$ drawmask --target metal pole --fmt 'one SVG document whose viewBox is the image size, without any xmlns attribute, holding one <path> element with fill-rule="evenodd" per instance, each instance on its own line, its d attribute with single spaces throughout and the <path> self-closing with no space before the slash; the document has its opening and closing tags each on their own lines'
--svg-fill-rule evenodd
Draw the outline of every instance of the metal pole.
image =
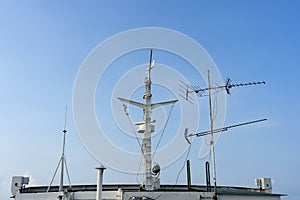
<svg viewBox="0 0 300 200">
<path fill-rule="evenodd" d="M 191 190 L 191 177 L 190 166 L 190 162 L 191 161 L 187 160 L 187 182 L 188 190 Z"/>
<path fill-rule="evenodd" d="M 102 200 L 102 187 L 103 177 L 103 173 L 106 168 L 105 167 L 101 165 L 101 166 L 96 168 L 97 170 L 97 189 L 96 196 L 96 200 Z"/>
<path fill-rule="evenodd" d="M 209 163 L 208 160 L 205 164 L 206 178 L 206 182 L 207 192 L 211 192 L 210 176 L 210 170 Z"/>
<path fill-rule="evenodd" d="M 61 171 L 60 182 L 59 191 L 63 191 L 63 185 L 64 171 L 64 167 L 65 161 L 64 156 L 65 146 L 65 142 L 66 132 L 68 131 L 64 130 L 63 131 L 64 134 L 63 139 L 63 147 L 61 159 Z"/>
<path fill-rule="evenodd" d="M 146 80 L 145 81 L 145 92 L 144 96 L 145 100 L 145 131 L 143 141 L 143 149 L 144 157 L 143 155 L 144 163 L 144 177 L 143 177 L 146 191 L 147 190 L 153 190 L 152 178 L 151 171 L 152 162 L 151 147 L 151 111 L 152 96 L 151 91 L 151 75 L 150 77 L 151 66 L 151 62 L 148 69 L 148 76 Z"/>
<path fill-rule="evenodd" d="M 211 139 L 210 143 L 211 147 L 211 152 L 213 168 L 213 175 L 214 187 L 214 191 L 216 195 L 217 186 L 216 181 L 216 169 L 215 158 L 214 143 L 213 126 L 213 114 L 211 98 L 211 92 L 210 77 L 210 73 L 208 69 L 208 86 L 209 100 L 210 116 L 210 127 Z"/>
</svg>

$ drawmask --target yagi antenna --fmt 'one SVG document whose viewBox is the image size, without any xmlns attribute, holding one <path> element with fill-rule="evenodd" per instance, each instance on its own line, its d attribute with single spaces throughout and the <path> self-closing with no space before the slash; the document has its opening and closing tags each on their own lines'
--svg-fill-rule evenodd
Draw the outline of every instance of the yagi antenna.
<svg viewBox="0 0 300 200">
<path fill-rule="evenodd" d="M 227 78 L 226 83 L 225 85 L 213 87 L 201 88 L 198 86 L 190 86 L 182 81 L 181 80 L 180 91 L 185 95 L 180 95 L 180 96 L 185 98 L 187 101 L 191 102 L 190 99 L 191 98 L 189 94 L 191 93 L 195 93 L 199 96 L 201 97 L 206 96 L 206 91 L 211 90 L 216 90 L 221 89 L 219 90 L 225 89 L 227 94 L 231 94 L 230 89 L 234 87 L 238 87 L 254 85 L 266 84 L 266 82 L 265 81 L 249 82 L 245 83 L 231 84 L 231 79 L 229 78 Z"/>
<path fill-rule="evenodd" d="M 212 130 L 213 132 L 213 134 L 223 132 L 228 131 L 228 129 L 237 127 L 247 125 L 256 123 L 265 121 L 268 119 L 260 119 L 258 120 L 252 121 L 236 124 L 228 126 L 225 127 Z M 188 133 L 188 128 L 185 128 L 184 135 L 185 138 L 190 145 L 191 143 L 189 139 L 191 137 L 200 137 L 205 136 L 211 134 L 211 131 L 205 131 L 197 133 Z"/>
<path fill-rule="evenodd" d="M 231 79 L 229 78 L 227 78 L 226 85 L 224 86 L 219 87 L 221 88 L 225 88 L 228 95 L 229 93 L 230 95 L 230 90 L 232 87 L 236 87 L 247 86 L 254 85 L 265 84 L 265 81 L 250 82 L 246 83 L 232 84 L 231 83 Z M 214 89 L 218 89 L 217 87 Z"/>
<path fill-rule="evenodd" d="M 213 166 L 213 172 L 214 190 L 216 196 L 217 187 L 216 172 L 215 156 L 214 143 L 214 133 L 225 131 L 226 131 L 230 128 L 245 125 L 262 121 L 266 120 L 266 119 L 243 123 L 226 127 L 225 127 L 218 129 L 214 129 L 213 125 L 214 123 L 214 119 L 213 121 L 214 116 L 212 104 L 212 95 L 212 90 L 214 90 L 218 93 L 218 90 L 225 90 L 227 94 L 230 94 L 230 89 L 234 87 L 248 86 L 253 85 L 265 84 L 265 82 L 263 81 L 252 82 L 235 84 L 231 84 L 231 80 L 228 78 L 225 85 L 217 86 L 211 86 L 210 73 L 208 69 L 207 86 L 207 88 L 201 88 L 198 86 L 190 86 L 182 81 L 181 80 L 180 91 L 184 94 L 179 96 L 186 98 L 185 99 L 190 102 L 191 102 L 190 95 L 188 94 L 193 93 L 194 93 L 201 97 L 206 96 L 208 96 L 209 104 L 210 127 L 210 130 L 208 131 L 203 132 L 194 134 L 190 134 L 188 133 L 188 129 L 185 129 L 184 134 L 185 138 L 190 145 L 191 143 L 189 137 L 193 136 L 197 136 L 198 137 L 210 134 L 211 136 L 210 142 L 211 150 L 211 158 Z"/>
<path fill-rule="evenodd" d="M 188 102 L 193 103 L 193 99 L 190 95 L 189 88 L 190 86 L 184 82 L 185 81 L 180 80 L 181 84 L 179 85 L 180 87 L 180 89 L 179 89 L 181 93 L 179 95 L 183 98 L 187 100 Z"/>
</svg>

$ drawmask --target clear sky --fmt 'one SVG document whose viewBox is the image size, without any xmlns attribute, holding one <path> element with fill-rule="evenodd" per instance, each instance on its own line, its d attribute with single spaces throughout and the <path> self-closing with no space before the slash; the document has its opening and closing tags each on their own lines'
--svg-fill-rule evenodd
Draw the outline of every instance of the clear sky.
<svg viewBox="0 0 300 200">
<path fill-rule="evenodd" d="M 72 182 L 76 184 L 93 184 L 97 181 L 95 168 L 99 163 L 88 152 L 81 143 L 73 121 L 72 109 L 72 95 L 75 78 L 81 64 L 92 49 L 107 38 L 124 30 L 145 27 L 160 27 L 172 29 L 188 35 L 204 47 L 215 62 L 224 80 L 229 77 L 235 82 L 263 80 L 268 84 L 262 86 L 232 89 L 232 95 L 227 97 L 227 113 L 225 125 L 263 118 L 269 118 L 266 123 L 235 129 L 222 135 L 216 147 L 218 185 L 229 185 L 255 187 L 254 179 L 260 177 L 271 177 L 273 181 L 273 191 L 290 195 L 285 199 L 300 199 L 299 187 L 300 183 L 299 137 L 299 86 L 300 18 L 298 1 L 224 1 L 220 2 L 208 1 L 84 1 L 14 1 L 2 0 L 0 4 L 0 143 L 1 158 L 0 177 L 0 199 L 9 199 L 11 176 L 16 175 L 31 175 L 31 184 L 48 185 L 60 157 L 65 106 L 69 107 L 68 120 L 67 160 Z M 194 184 L 204 184 L 204 162 L 210 158 L 198 159 L 198 146 L 192 148 L 190 156 Z M 136 183 L 136 175 L 120 173 L 109 168 L 105 173 L 104 183 Z M 184 161 L 184 156 L 165 170 L 161 177 L 161 183 L 174 183 L 177 175 Z M 146 54 L 135 63 L 144 64 L 149 60 Z M 185 184 L 185 171 L 180 176 L 179 183 Z M 100 119 L 109 113 L 96 113 Z M 203 99 L 199 102 L 207 107 L 207 101 Z M 200 86 L 204 82 L 199 80 Z M 97 108 L 102 108 L 98 103 Z"/>
</svg>

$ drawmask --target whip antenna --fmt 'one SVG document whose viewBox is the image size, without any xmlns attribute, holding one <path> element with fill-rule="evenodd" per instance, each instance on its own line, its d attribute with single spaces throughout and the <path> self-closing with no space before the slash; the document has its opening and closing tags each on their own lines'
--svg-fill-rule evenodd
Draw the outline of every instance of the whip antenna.
<svg viewBox="0 0 300 200">
<path fill-rule="evenodd" d="M 69 174 L 66 161 L 65 154 L 65 144 L 67 129 L 66 131 L 67 119 L 67 108 L 66 106 L 64 121 L 64 130 L 62 131 L 63 133 L 63 141 L 62 152 L 60 160 L 57 166 L 54 174 L 47 190 L 48 193 L 50 189 L 57 172 L 59 168 L 60 165 L 61 167 L 60 180 L 59 191 L 63 191 L 64 173 L 64 167 L 66 167 L 67 179 L 68 177 L 69 185 L 70 189 L 71 187 L 71 183 Z"/>
</svg>

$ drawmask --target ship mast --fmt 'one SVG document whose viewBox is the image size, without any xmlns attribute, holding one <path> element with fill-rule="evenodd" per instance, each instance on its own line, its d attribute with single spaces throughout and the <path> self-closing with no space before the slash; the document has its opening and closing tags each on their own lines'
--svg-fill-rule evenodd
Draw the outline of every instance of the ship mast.
<svg viewBox="0 0 300 200">
<path fill-rule="evenodd" d="M 151 106 L 152 102 L 151 85 L 151 70 L 154 66 L 154 62 L 152 60 L 152 49 L 150 52 L 150 63 L 148 68 L 147 69 L 147 77 L 145 80 L 145 92 L 143 98 L 144 98 L 145 106 L 144 114 L 145 126 L 145 131 L 143 139 L 142 146 L 143 160 L 143 184 L 145 185 L 145 189 L 148 190 L 152 190 L 152 180 L 151 169 L 152 165 L 151 144 L 151 133 L 155 130 L 151 130 L 151 114 L 152 110 Z"/>
<path fill-rule="evenodd" d="M 154 190 L 159 188 L 159 178 L 152 175 L 152 162 L 151 139 L 151 135 L 154 131 L 154 127 L 153 123 L 155 122 L 151 117 L 152 110 L 158 107 L 176 103 L 179 100 L 175 100 L 169 101 L 152 104 L 151 83 L 152 85 L 151 76 L 151 70 L 154 66 L 154 62 L 152 58 L 152 48 L 150 51 L 150 62 L 148 67 L 146 70 L 147 76 L 145 79 L 145 91 L 143 97 L 145 103 L 141 103 L 121 98 L 117 98 L 121 101 L 127 103 L 143 108 L 144 114 L 144 121 L 135 123 L 140 126 L 138 133 L 143 133 L 142 147 L 141 151 L 142 151 L 143 166 L 142 171 L 142 185 L 143 189 L 148 190 Z"/>
</svg>

